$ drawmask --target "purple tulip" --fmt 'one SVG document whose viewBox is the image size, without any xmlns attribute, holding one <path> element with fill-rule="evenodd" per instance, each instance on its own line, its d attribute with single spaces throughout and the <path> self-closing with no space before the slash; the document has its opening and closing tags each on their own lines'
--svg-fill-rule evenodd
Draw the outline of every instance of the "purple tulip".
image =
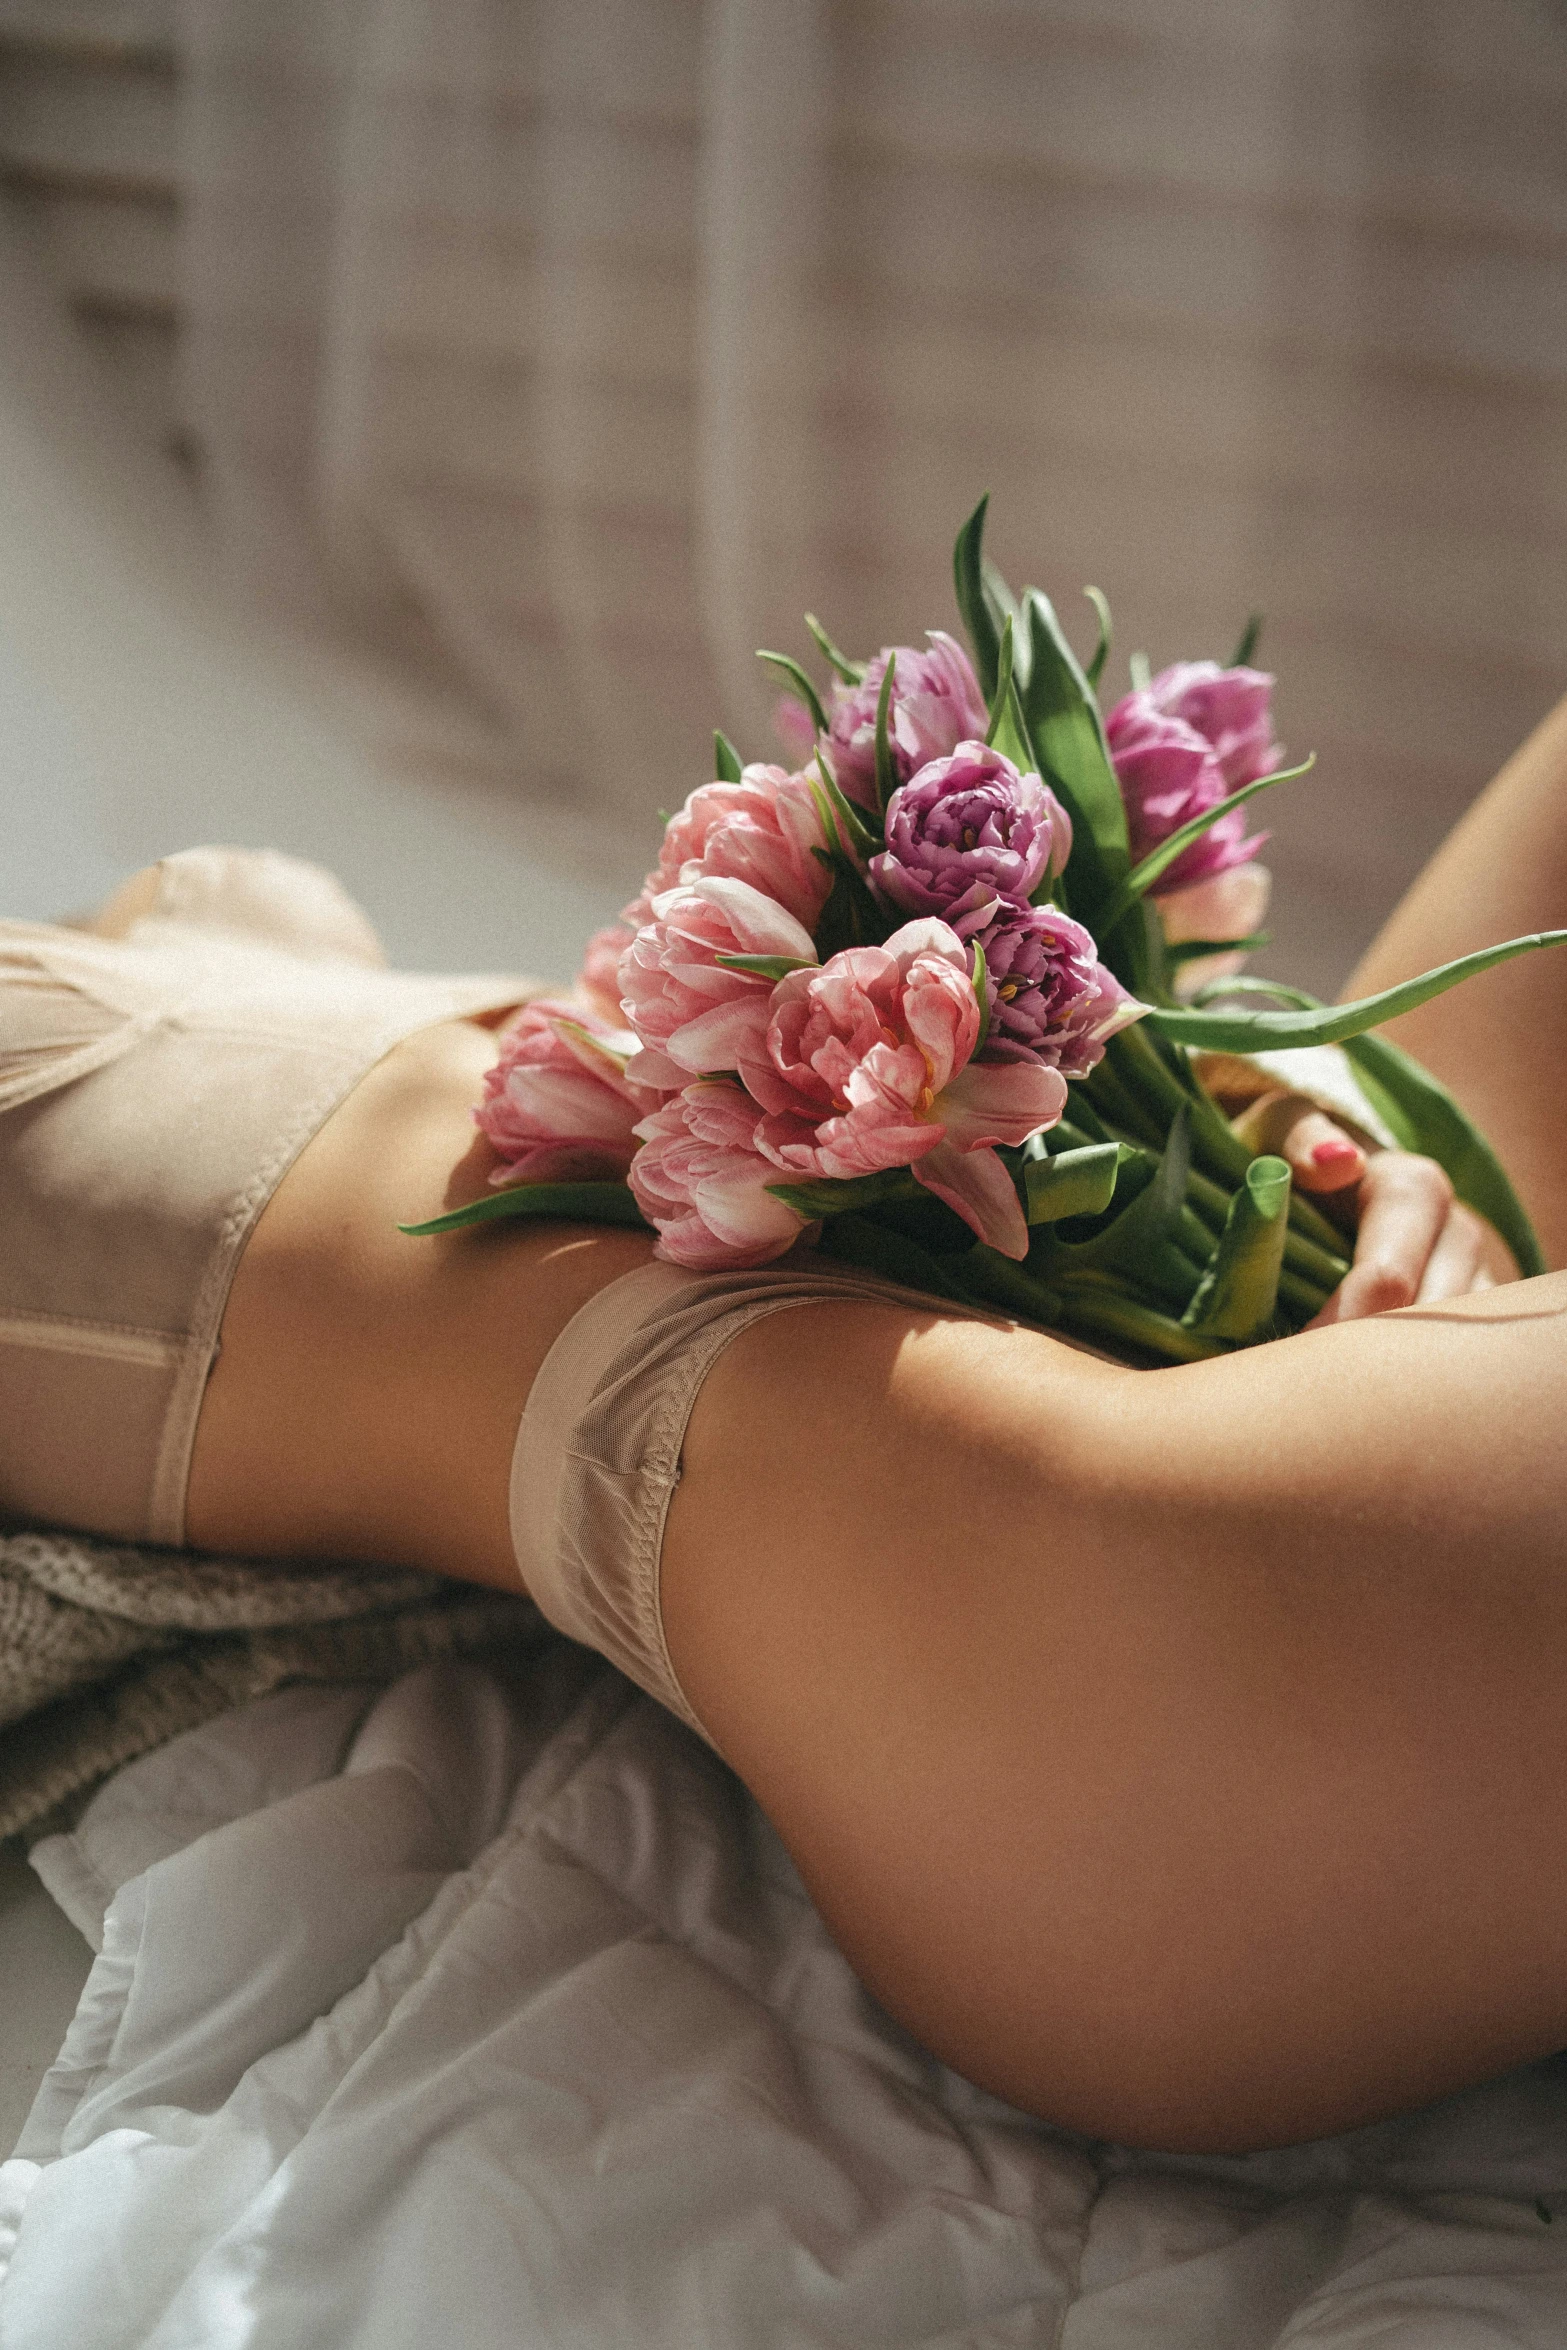
<svg viewBox="0 0 1567 2350">
<path fill-rule="evenodd" d="M 907 914 L 939 916 L 964 936 L 984 924 L 996 899 L 1024 905 L 1041 882 L 1064 869 L 1071 846 L 1071 825 L 1064 809 L 1036 774 L 1022 774 L 1004 755 L 975 739 L 961 742 L 951 756 L 930 761 L 893 795 L 886 816 L 887 851 L 870 859 L 870 880 L 885 903 Z"/>
<path fill-rule="evenodd" d="M 950 755 L 962 740 L 984 736 L 989 719 L 977 679 L 964 649 L 946 632 L 930 631 L 928 653 L 909 647 L 885 648 L 868 665 L 859 686 L 834 685 L 830 718 L 829 749 L 835 779 L 848 798 L 871 810 L 876 810 L 875 725 L 879 694 L 890 652 L 896 651 L 896 667 L 888 714 L 888 740 L 895 778 L 899 785 L 932 761 Z"/>
<path fill-rule="evenodd" d="M 1191 724 L 1158 708 L 1150 689 L 1132 692 L 1115 705 L 1106 719 L 1107 740 L 1126 809 L 1132 857 L 1135 863 L 1195 817 L 1227 797 L 1231 788 L 1215 747 Z M 1268 836 L 1247 834 L 1245 811 L 1236 809 L 1217 819 L 1207 832 L 1180 854 L 1159 878 L 1153 896 L 1180 889 L 1247 862 Z"/>
<path fill-rule="evenodd" d="M 1211 661 L 1176 663 L 1153 678 L 1147 692 L 1159 712 L 1185 721 L 1210 744 L 1223 772 L 1229 792 L 1276 771 L 1283 764 L 1284 750 L 1274 739 L 1271 712 L 1272 675 L 1244 667 L 1225 669 Z"/>
<path fill-rule="evenodd" d="M 986 957 L 990 1025 L 981 1060 L 1039 1060 L 1071 1077 L 1086 1075 L 1101 1058 L 1107 1039 L 1146 1010 L 1098 960 L 1096 944 L 1089 932 L 1054 906 L 1024 907 L 998 906 L 993 921 L 975 936 Z"/>
</svg>

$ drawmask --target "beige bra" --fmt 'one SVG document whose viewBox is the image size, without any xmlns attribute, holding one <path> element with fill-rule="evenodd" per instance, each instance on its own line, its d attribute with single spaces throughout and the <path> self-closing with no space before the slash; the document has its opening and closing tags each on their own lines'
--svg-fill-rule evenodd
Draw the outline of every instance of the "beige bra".
<svg viewBox="0 0 1567 2350">
<path fill-rule="evenodd" d="M 203 847 L 170 857 L 136 878 L 84 929 L 0 920 L 0 1514 L 80 1527 L 114 1537 L 179 1545 L 195 1425 L 233 1272 L 258 1215 L 292 1161 L 366 1071 L 403 1037 L 426 1025 L 525 1002 L 542 983 L 522 978 L 418 976 L 388 972 L 370 925 L 327 873 L 277 853 Z"/>
</svg>

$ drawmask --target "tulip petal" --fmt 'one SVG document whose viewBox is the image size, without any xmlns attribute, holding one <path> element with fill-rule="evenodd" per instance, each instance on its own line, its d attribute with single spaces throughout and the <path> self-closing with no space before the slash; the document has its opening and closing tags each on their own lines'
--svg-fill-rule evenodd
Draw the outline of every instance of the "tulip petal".
<svg viewBox="0 0 1567 2350">
<path fill-rule="evenodd" d="M 1020 1261 L 1027 1255 L 1029 1233 L 1021 1204 L 1008 1169 L 991 1148 L 963 1150 L 944 1140 L 915 1163 L 911 1171 L 917 1181 L 948 1204 L 983 1241 L 1011 1260 Z"/>
<path fill-rule="evenodd" d="M 772 992 L 762 987 L 715 1005 L 679 1026 L 666 1040 L 667 1055 L 680 1069 L 675 1083 L 683 1085 L 690 1075 L 737 1069 L 742 1059 L 763 1053 Z M 639 1057 L 631 1065 L 631 1072 L 641 1081 Z"/>
<path fill-rule="evenodd" d="M 539 1137 L 558 1141 L 591 1139 L 617 1142 L 628 1137 L 637 1106 L 626 1088 L 612 1088 L 581 1071 L 517 1066 L 508 1073 L 503 1091 L 515 1112 L 538 1129 Z"/>
<path fill-rule="evenodd" d="M 1065 1111 L 1068 1083 L 1058 1070 L 1034 1061 L 995 1063 L 970 1062 L 938 1097 L 932 1111 L 944 1124 L 948 1140 L 963 1152 L 998 1143 L 1017 1146 L 1034 1133 L 1054 1125 Z"/>
<path fill-rule="evenodd" d="M 557 1016 L 551 1018 L 551 1028 L 558 1041 L 566 1048 L 589 1074 L 602 1083 L 624 1090 L 624 1071 L 627 1060 L 638 1047 L 634 1032 L 617 1028 L 611 1035 L 597 1034 L 576 1017 Z"/>
<path fill-rule="evenodd" d="M 932 915 L 922 915 L 905 923 L 886 939 L 882 950 L 896 960 L 900 969 L 906 970 L 916 955 L 933 955 L 950 962 L 966 977 L 968 972 L 968 957 L 958 936 L 946 920 Z"/>
<path fill-rule="evenodd" d="M 656 1093 L 678 1092 L 689 1082 L 690 1072 L 680 1066 L 663 1050 L 646 1044 L 627 1062 L 625 1075 L 632 1084 Z"/>
<path fill-rule="evenodd" d="M 704 874 L 687 885 L 695 894 L 721 909 L 734 931 L 740 953 L 782 955 L 815 965 L 818 959 L 810 933 L 783 905 L 743 880 L 725 875 Z M 659 913 L 661 900 L 654 900 L 655 915 Z"/>
</svg>

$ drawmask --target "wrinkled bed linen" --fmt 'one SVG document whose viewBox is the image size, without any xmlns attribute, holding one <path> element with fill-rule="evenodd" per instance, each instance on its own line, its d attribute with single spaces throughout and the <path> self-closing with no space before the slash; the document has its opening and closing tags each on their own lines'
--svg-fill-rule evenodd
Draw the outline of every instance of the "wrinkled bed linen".
<svg viewBox="0 0 1567 2350">
<path fill-rule="evenodd" d="M 108 1773 L 182 1731 L 291 1681 L 387 1682 L 428 1659 L 479 1652 L 526 1651 L 548 1635 L 528 1601 L 400 1569 L 226 1559 L 203 1554 L 114 1544 L 49 1529 L 0 1534 L 0 1837 L 37 1835 L 52 1814 L 79 1803 Z"/>
<path fill-rule="evenodd" d="M 1129 2154 L 1046 2130 L 944 2070 L 875 2006 L 831 1943 L 777 1840 L 737 1782 L 696 1739 L 589 1653 L 556 1643 L 500 1674 L 467 1663 L 424 1667 L 387 1691 L 291 1688 L 191 1732 L 121 1773 L 34 1865 L 101 1949 L 68 2040 L 0 2183 L 0 2345 L 5 2350 L 425 2350 L 435 2341 L 488 2350 L 791 2350 L 808 2345 L 1045 2345 L 1062 2350 L 1558 2350 L 1567 2335 L 1567 2068 L 1545 2064 L 1397 2122 L 1282 2154 L 1220 2160 Z"/>
</svg>

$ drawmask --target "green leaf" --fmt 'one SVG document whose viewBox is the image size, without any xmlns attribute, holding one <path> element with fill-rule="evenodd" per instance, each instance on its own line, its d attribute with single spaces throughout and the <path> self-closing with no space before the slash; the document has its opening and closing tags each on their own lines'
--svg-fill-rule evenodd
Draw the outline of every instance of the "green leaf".
<svg viewBox="0 0 1567 2350">
<path fill-rule="evenodd" d="M 982 590 L 998 631 L 1007 616 L 1018 618 L 1019 608 L 1017 599 L 999 568 L 988 555 L 981 554 Z"/>
<path fill-rule="evenodd" d="M 1154 1041 L 1148 1018 L 1110 1039 L 1105 1058 L 1087 1082 L 1095 1085 L 1108 1064 L 1148 1117 L 1161 1126 L 1173 1117 L 1183 1097 L 1189 1106 L 1194 1162 L 1230 1188 L 1242 1181 L 1253 1154 L 1233 1131 L 1220 1110 L 1200 1084 L 1185 1054 L 1173 1045 Z M 1289 1211 L 1292 1232 L 1287 1261 L 1303 1273 L 1325 1262 L 1324 1252 L 1337 1253 L 1343 1238 L 1301 1194 L 1293 1193 Z M 1217 989 L 1231 993 L 1270 983 L 1235 980 L 1214 983 Z M 1296 1234 L 1311 1255 L 1296 1263 Z M 1221 1205 L 1221 1219 L 1228 1206 L 1227 1194 Z"/>
<path fill-rule="evenodd" d="M 817 968 L 815 964 L 806 959 L 780 955 L 717 954 L 714 959 L 719 966 L 767 978 L 775 984 L 795 970 Z"/>
<path fill-rule="evenodd" d="M 860 873 L 846 856 L 814 851 L 833 871 L 833 885 L 817 924 L 813 942 L 822 963 L 844 948 L 881 942 L 894 926 L 887 922 Z"/>
<path fill-rule="evenodd" d="M 1020 685 L 1026 683 L 1027 665 L 1027 647 L 1020 630 L 1020 612 L 1017 600 L 1008 583 L 994 562 L 987 556 L 982 559 L 982 585 L 986 604 L 999 637 L 1007 618 L 1012 618 L 1014 625 L 1014 678 Z"/>
<path fill-rule="evenodd" d="M 847 685 L 856 685 L 863 682 L 867 664 L 851 660 L 840 651 L 814 614 L 807 613 L 804 617 L 806 627 L 823 656 L 840 680 Z"/>
<path fill-rule="evenodd" d="M 1256 650 L 1263 624 L 1263 613 L 1255 610 L 1248 619 L 1230 661 L 1226 666 L 1236 668 L 1250 665 Z"/>
<path fill-rule="evenodd" d="M 1438 1080 L 1388 1039 L 1364 1032 L 1342 1040 L 1344 1050 L 1367 1097 L 1401 1146 L 1438 1160 L 1453 1182 L 1456 1196 L 1484 1216 L 1506 1240 L 1524 1276 L 1548 1270 L 1530 1221 L 1490 1143 Z M 1215 982 L 1204 994 L 1262 993 L 1311 1012 L 1323 1009 L 1314 997 L 1278 982 L 1249 978 Z M 1298 1237 L 1292 1233 L 1288 1260 L 1311 1277 L 1331 1276 L 1331 1262 L 1315 1249 L 1305 1258 Z M 1291 1221 L 1300 1225 L 1305 1204 L 1297 1195 L 1291 1206 Z M 1337 1236 L 1328 1229 L 1324 1237 L 1336 1243 Z"/>
<path fill-rule="evenodd" d="M 963 1259 L 940 1259 L 903 1235 L 875 1223 L 869 1216 L 845 1213 L 826 1221 L 818 1247 L 821 1255 L 856 1264 L 902 1286 L 966 1304 L 975 1302 L 956 1272 Z"/>
<path fill-rule="evenodd" d="M 1000 656 L 1000 629 L 987 595 L 984 570 L 983 539 L 989 496 L 986 492 L 959 533 L 954 548 L 954 581 L 957 605 L 972 646 L 977 674 L 988 707 L 995 690 Z"/>
<path fill-rule="evenodd" d="M 838 821 L 840 833 L 851 854 L 862 861 L 885 846 L 883 834 L 872 830 L 861 811 L 850 803 L 837 784 L 822 754 L 818 750 L 815 763 L 827 801 Z M 826 828 L 831 839 L 831 825 Z"/>
<path fill-rule="evenodd" d="M 1406 1013 L 1466 979 L 1524 953 L 1567 943 L 1567 930 L 1555 930 L 1514 939 L 1460 958 L 1369 997 L 1347 1004 L 1276 1011 L 1210 1010 L 1194 1007 L 1157 1007 L 1145 1015 L 1143 1025 L 1160 1034 L 1199 1049 L 1227 1052 L 1252 1052 L 1278 1048 L 1343 1042 Z M 1274 988 L 1271 983 L 1233 980 L 1217 983 L 1221 993 L 1264 992 L 1289 995 L 1295 991 Z"/>
<path fill-rule="evenodd" d="M 814 684 L 800 665 L 789 656 L 764 649 L 758 649 L 756 656 L 761 662 L 773 669 L 804 702 L 818 735 L 829 732 L 826 714 Z"/>
<path fill-rule="evenodd" d="M 717 781 L 735 783 L 741 781 L 742 765 L 739 755 L 729 738 L 720 730 L 714 731 L 715 770 Z"/>
<path fill-rule="evenodd" d="M 1015 669 L 1001 716 L 990 739 L 993 746 L 1023 772 L 1038 772 L 1038 761 L 1024 724 Z M 1052 894 L 1053 881 L 1047 876 L 1036 891 L 1034 902 L 1047 902 Z"/>
<path fill-rule="evenodd" d="M 1096 695 L 1112 643 L 1112 622 L 1108 600 L 1099 588 L 1091 586 L 1084 589 L 1084 594 L 1094 607 L 1098 620 L 1099 633 L 1095 651 L 1085 670 L 1086 679 Z"/>
<path fill-rule="evenodd" d="M 1279 783 L 1303 776 L 1315 765 L 1315 753 L 1296 766 L 1259 778 L 1235 791 L 1176 830 L 1147 855 L 1128 874 L 1108 906 L 1099 914 L 1100 936 L 1107 937 L 1130 908 L 1177 858 L 1226 814 Z"/>
<path fill-rule="evenodd" d="M 980 940 L 976 936 L 971 942 L 973 961 L 971 973 L 971 982 L 979 1010 L 979 1029 L 973 1057 L 978 1054 L 988 1039 L 991 1017 L 987 962 Z"/>
<path fill-rule="evenodd" d="M 1079 1086 L 1072 1091 L 1070 1110 L 1053 1127 L 1034 1137 L 1023 1147 L 1025 1158 L 1032 1155 L 1054 1155 L 1058 1151 L 1081 1147 L 1088 1142 L 1101 1143 L 1113 1140 Z"/>
<path fill-rule="evenodd" d="M 999 654 L 997 683 L 991 705 L 989 724 L 984 738 L 987 745 L 994 745 L 999 730 L 1010 703 L 1013 680 L 1015 628 L 1012 616 L 1008 614 L 1005 621 Z"/>
<path fill-rule="evenodd" d="M 1272 933 L 1261 931 L 1238 938 L 1219 940 L 1190 939 L 1164 945 L 1166 960 L 1173 967 L 1216 954 L 1247 953 L 1259 950 L 1271 943 Z"/>
<path fill-rule="evenodd" d="M 1171 1125 L 1153 1180 L 1099 1234 L 1087 1241 L 1065 1243 L 1042 1229 L 1030 1246 L 1029 1263 L 1066 1297 L 1077 1293 L 1078 1284 L 1107 1276 L 1184 1311 L 1198 1283 L 1199 1270 L 1173 1243 L 1184 1202 L 1189 1166 L 1189 1135 L 1185 1103 Z"/>
<path fill-rule="evenodd" d="M 1139 650 L 1131 653 L 1128 665 L 1131 684 L 1135 691 L 1146 691 L 1151 683 L 1152 672 L 1149 657 L 1146 652 Z"/>
<path fill-rule="evenodd" d="M 1022 600 L 1029 646 L 1029 681 L 1022 705 L 1025 727 L 1043 775 L 1061 799 L 1073 823 L 1073 846 L 1067 876 L 1074 913 L 1096 933 L 1102 952 L 1107 938 L 1098 918 L 1100 907 L 1121 887 L 1130 865 L 1126 816 L 1094 693 L 1062 632 L 1048 598 L 1036 589 L 1027 589 Z"/>
<path fill-rule="evenodd" d="M 764 1187 L 805 1218 L 812 1221 L 863 1210 L 881 1204 L 923 1199 L 930 1196 L 907 1169 L 895 1169 L 854 1179 L 821 1179 L 795 1183 L 781 1182 Z"/>
<path fill-rule="evenodd" d="M 1525 1277 L 1548 1270 L 1535 1231 L 1508 1177 L 1487 1140 L 1443 1086 L 1417 1062 L 1386 1038 L 1368 1034 L 1349 1038 L 1343 1047 L 1367 1096 L 1402 1147 L 1437 1160 L 1451 1177 L 1457 1197 L 1487 1219 L 1506 1241 Z"/>
<path fill-rule="evenodd" d="M 1025 1155 L 1023 1165 L 1027 1220 L 1032 1225 L 1052 1223 L 1079 1216 L 1101 1214 L 1111 1203 L 1123 1155 L 1123 1145 L 1111 1142 L 1065 1151 L 1053 1157 Z"/>
<path fill-rule="evenodd" d="M 1183 1320 L 1184 1326 L 1208 1336 L 1226 1338 L 1238 1344 L 1254 1343 L 1272 1334 L 1288 1223 L 1291 1178 L 1287 1161 L 1263 1154 L 1252 1161 L 1231 1202 L 1224 1229 Z"/>
<path fill-rule="evenodd" d="M 1257 994 L 1275 998 L 1294 1007 L 1319 1011 L 1325 1009 L 1322 1000 L 1307 992 L 1282 982 L 1257 975 L 1248 974 L 1217 978 L 1206 983 L 1194 994 L 1193 1003 L 1201 1008 L 1212 1001 L 1240 994 Z"/>
<path fill-rule="evenodd" d="M 432 1236 L 479 1224 L 517 1217 L 548 1217 L 649 1229 L 628 1186 L 621 1182 L 521 1183 L 491 1192 L 461 1208 L 419 1224 L 399 1225 L 398 1229 L 409 1236 Z"/>
<path fill-rule="evenodd" d="M 896 671 L 896 653 L 889 651 L 878 696 L 875 725 L 875 776 L 879 807 L 884 813 L 897 786 L 898 779 L 891 752 L 889 733 L 889 717 L 891 697 Z"/>
</svg>

